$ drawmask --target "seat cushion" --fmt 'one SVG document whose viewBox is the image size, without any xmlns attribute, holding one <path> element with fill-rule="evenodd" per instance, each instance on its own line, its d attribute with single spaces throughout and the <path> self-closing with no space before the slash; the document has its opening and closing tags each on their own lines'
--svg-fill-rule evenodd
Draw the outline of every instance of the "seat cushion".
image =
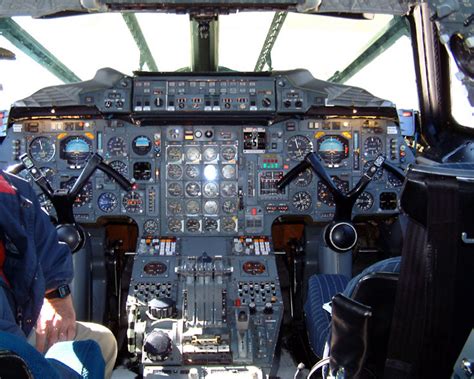
<svg viewBox="0 0 474 379">
<path fill-rule="evenodd" d="M 346 287 L 349 281 L 347 277 L 343 275 L 338 275 L 318 274 L 311 277 L 308 284 L 308 293 L 304 309 L 306 317 L 306 322 L 309 340 L 315 354 L 322 358 L 324 347 L 329 333 L 330 315 L 327 311 L 322 308 L 323 304 L 330 302 L 334 295 L 343 291 Z"/>
</svg>

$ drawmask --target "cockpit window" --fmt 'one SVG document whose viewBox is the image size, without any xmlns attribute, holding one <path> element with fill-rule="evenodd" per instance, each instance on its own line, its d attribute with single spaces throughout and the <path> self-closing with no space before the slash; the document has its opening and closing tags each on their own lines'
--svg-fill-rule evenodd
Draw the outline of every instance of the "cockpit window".
<svg viewBox="0 0 474 379">
<path fill-rule="evenodd" d="M 451 55 L 449 63 L 450 67 L 451 95 L 451 110 L 453 118 L 461 125 L 467 127 L 474 128 L 474 107 L 471 106 L 468 99 L 467 88 L 461 83 L 460 77 L 462 80 L 462 75 L 459 70 Z"/>
</svg>

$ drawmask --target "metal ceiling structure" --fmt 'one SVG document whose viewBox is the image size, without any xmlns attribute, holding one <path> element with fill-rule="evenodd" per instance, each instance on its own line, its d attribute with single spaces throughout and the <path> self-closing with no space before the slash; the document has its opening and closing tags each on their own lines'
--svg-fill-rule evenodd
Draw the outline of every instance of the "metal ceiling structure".
<svg viewBox="0 0 474 379">
<path fill-rule="evenodd" d="M 371 41 L 360 55 L 342 71 L 338 71 L 327 80 L 336 83 L 344 83 L 389 48 L 400 38 L 405 35 L 409 35 L 410 34 L 408 22 L 404 17 L 394 17 L 386 27 L 378 33 L 378 35 Z"/>
<path fill-rule="evenodd" d="M 16 47 L 37 62 L 65 83 L 69 83 L 81 81 L 81 79 L 65 65 L 53 54 L 48 50 L 11 18 L 0 18 L 0 33 Z"/>
<path fill-rule="evenodd" d="M 271 51 L 280 32 L 285 20 L 287 16 L 287 12 L 282 11 L 280 12 L 276 12 L 270 26 L 265 40 L 255 66 L 254 71 L 258 72 L 262 71 L 266 63 L 270 71 L 272 71 Z"/>
<path fill-rule="evenodd" d="M 138 21 L 134 13 L 122 13 L 122 16 L 131 34 L 134 39 L 136 44 L 139 49 L 140 53 L 140 70 L 142 70 L 144 64 L 146 64 L 150 71 L 158 71 L 157 65 L 150 50 L 147 42 L 144 36 Z"/>
</svg>

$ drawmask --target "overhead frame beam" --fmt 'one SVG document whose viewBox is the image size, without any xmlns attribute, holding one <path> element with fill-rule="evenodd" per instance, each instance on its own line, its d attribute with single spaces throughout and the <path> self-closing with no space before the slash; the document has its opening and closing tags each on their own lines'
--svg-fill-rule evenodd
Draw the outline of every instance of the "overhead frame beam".
<svg viewBox="0 0 474 379">
<path fill-rule="evenodd" d="M 255 66 L 254 71 L 261 72 L 264 68 L 266 63 L 268 66 L 270 71 L 272 71 L 271 52 L 285 20 L 287 16 L 287 12 L 283 11 L 275 13 L 274 17 L 267 33 L 267 35 L 261 50 Z"/>
<path fill-rule="evenodd" d="M 380 32 L 376 36 L 366 47 L 362 53 L 351 63 L 344 70 L 335 72 L 328 80 L 328 81 L 336 83 L 344 83 L 374 60 L 377 57 L 392 46 L 398 39 L 405 35 L 409 35 L 409 25 L 407 20 L 403 17 L 394 17 L 386 27 Z"/>
<path fill-rule="evenodd" d="M 122 13 L 122 16 L 136 44 L 139 49 L 140 55 L 140 69 L 142 69 L 144 63 L 146 64 L 150 71 L 158 71 L 158 68 L 154 59 L 152 55 L 136 16 L 134 13 Z"/>
<path fill-rule="evenodd" d="M 81 79 L 65 65 L 61 62 L 50 52 L 11 18 L 0 18 L 0 33 L 15 46 L 35 61 L 41 65 L 65 83 L 79 82 Z"/>
</svg>

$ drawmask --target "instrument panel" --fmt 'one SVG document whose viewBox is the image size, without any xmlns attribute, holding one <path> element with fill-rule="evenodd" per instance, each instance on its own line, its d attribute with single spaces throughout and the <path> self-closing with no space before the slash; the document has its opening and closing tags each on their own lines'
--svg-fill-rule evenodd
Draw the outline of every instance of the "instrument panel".
<svg viewBox="0 0 474 379">
<path fill-rule="evenodd" d="M 359 118 L 355 119 L 298 119 L 294 118 L 265 127 L 254 125 L 154 125 L 139 127 L 126 122 L 114 123 L 109 120 L 47 121 L 24 121 L 13 135 L 20 144 L 20 150 L 27 152 L 55 188 L 71 188 L 91 152 L 97 152 L 114 168 L 136 183 L 136 189 L 128 193 L 123 192 L 114 181 L 100 172 L 96 173 L 82 190 L 74 206 L 79 221 L 92 223 L 101 217 L 124 215 L 135 220 L 143 234 L 188 235 L 218 235 L 259 234 L 268 233 L 275 218 L 290 214 L 310 215 L 316 221 L 326 221 L 332 216 L 334 201 L 326 186 L 308 169 L 283 191 L 277 190 L 276 184 L 281 177 L 303 159 L 306 154 L 314 150 L 318 152 L 337 187 L 346 193 L 356 183 L 378 154 L 384 154 L 390 161 L 401 166 L 405 165 L 407 149 L 397 127 L 391 121 Z M 355 213 L 363 215 L 394 214 L 398 209 L 398 197 L 402 183 L 390 173 L 380 170 L 355 206 Z M 47 209 L 52 208 L 43 197 Z"/>
</svg>

